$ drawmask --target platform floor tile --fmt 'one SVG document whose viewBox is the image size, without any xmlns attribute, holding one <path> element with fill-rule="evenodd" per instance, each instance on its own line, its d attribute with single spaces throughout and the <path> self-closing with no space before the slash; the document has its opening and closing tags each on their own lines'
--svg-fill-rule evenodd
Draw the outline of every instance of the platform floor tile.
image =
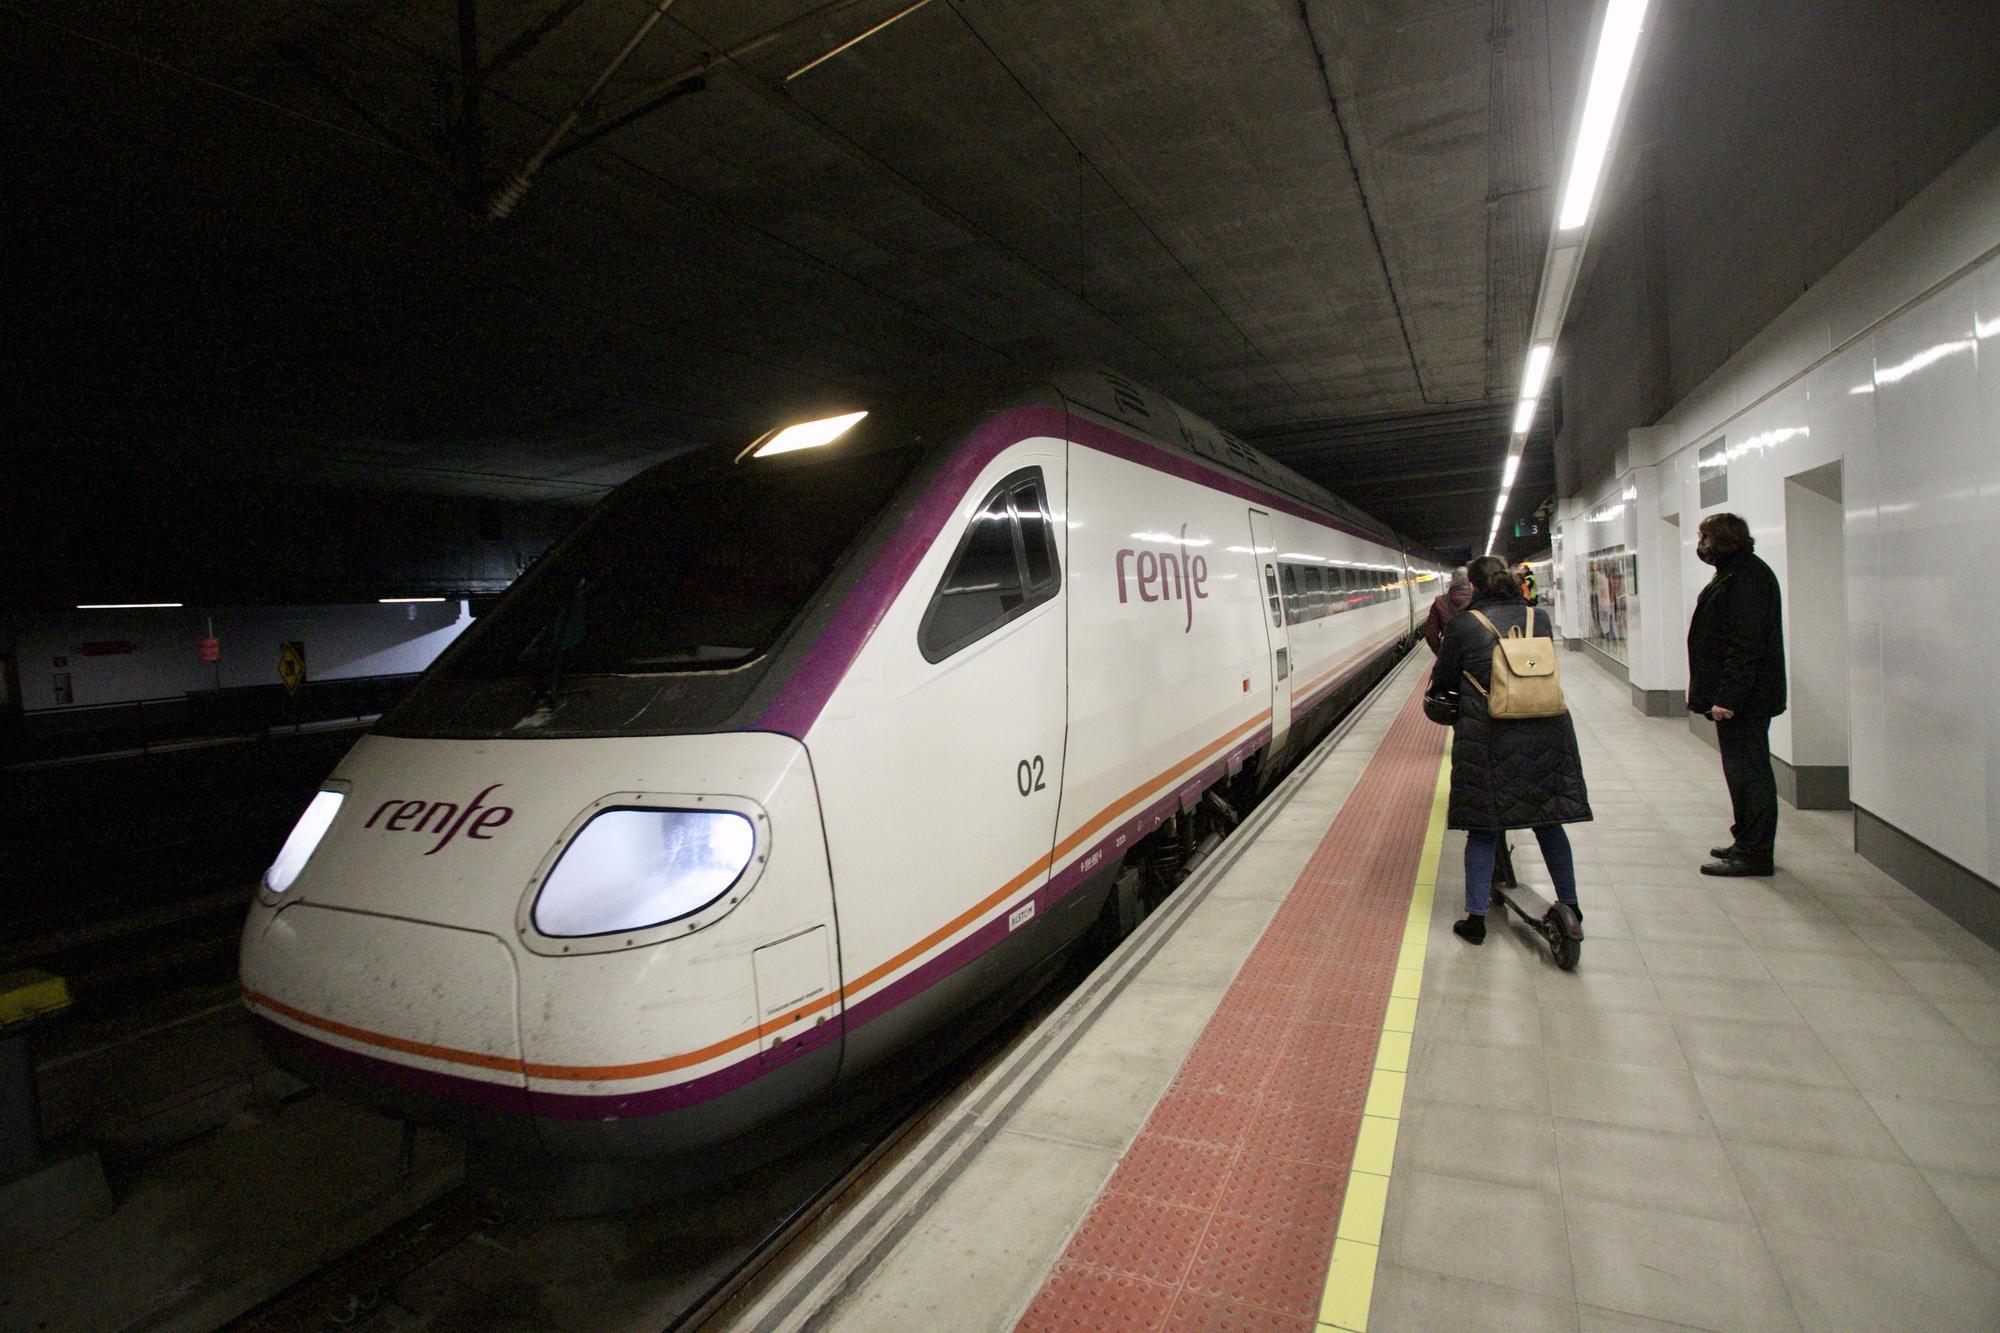
<svg viewBox="0 0 2000 1333">
<path fill-rule="evenodd" d="M 1371 1327 L 1994 1330 L 2000 1318 L 2000 955 L 1854 853 L 1848 815 L 1781 807 L 1777 876 L 1715 881 L 1697 873 L 1709 846 L 1726 839 L 1730 812 L 1716 754 L 1679 719 L 1642 718 L 1631 709 L 1626 686 L 1578 654 L 1564 655 L 1564 678 L 1597 820 L 1570 828 L 1588 937 L 1578 971 L 1563 974 L 1518 926 L 1490 917 L 1486 944 L 1473 949 L 1449 933 L 1462 908 L 1462 835 L 1446 838 L 1428 928 L 1429 952 Z M 1549 897 L 1548 873 L 1531 838 L 1515 836 L 1517 876 Z"/>
<path fill-rule="evenodd" d="M 1418 693 L 1411 693 L 1318 843 L 1168 1089 L 1124 1155 L 1019 1327 L 1312 1329 L 1325 1315 L 1330 1268 L 1365 1296 L 1379 1246 L 1427 940 L 1428 886 L 1412 930 L 1412 909 L 1437 800 L 1443 733 L 1422 719 Z"/>
</svg>

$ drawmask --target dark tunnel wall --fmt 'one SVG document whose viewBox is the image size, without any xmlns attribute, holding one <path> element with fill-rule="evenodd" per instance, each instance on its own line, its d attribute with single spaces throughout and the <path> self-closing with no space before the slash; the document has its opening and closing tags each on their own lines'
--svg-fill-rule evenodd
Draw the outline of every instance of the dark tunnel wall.
<svg viewBox="0 0 2000 1333">
<path fill-rule="evenodd" d="M 49 460 L 36 469 L 13 468 L 7 522 L 0 530 L 0 603 L 20 611 L 66 607 L 83 602 L 171 601 L 210 606 L 371 602 L 385 596 L 498 593 L 584 512 L 584 508 L 308 486 L 285 474 L 212 476 L 99 459 L 86 466 Z"/>
</svg>

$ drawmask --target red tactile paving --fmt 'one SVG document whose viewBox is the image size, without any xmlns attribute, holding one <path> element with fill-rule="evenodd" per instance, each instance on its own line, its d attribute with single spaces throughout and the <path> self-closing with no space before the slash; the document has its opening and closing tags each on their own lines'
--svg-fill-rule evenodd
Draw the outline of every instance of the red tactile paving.
<svg viewBox="0 0 2000 1333">
<path fill-rule="evenodd" d="M 1065 1257 L 1068 1261 L 1150 1282 L 1177 1284 L 1184 1278 L 1206 1231 L 1211 1212 L 1121 1195 L 1103 1195 L 1072 1240 Z"/>
<path fill-rule="evenodd" d="M 1421 717 L 1421 686 L 1412 693 L 1360 779 L 1176 1076 L 1020 1323 L 1020 1329 L 1310 1329 L 1314 1326 L 1435 789 L 1444 733 Z"/>
<path fill-rule="evenodd" d="M 1205 1294 L 1182 1290 L 1164 1327 L 1172 1333 L 1304 1333 L 1316 1327 L 1313 1320 L 1280 1315 L 1254 1307 L 1235 1304 Z"/>
<path fill-rule="evenodd" d="M 1147 1282 L 1065 1261 L 1058 1264 L 1023 1319 L 1022 1326 L 1043 1330 L 1086 1330 L 1097 1333 L 1112 1329 L 1163 1328 L 1179 1292 L 1175 1286 Z"/>
</svg>

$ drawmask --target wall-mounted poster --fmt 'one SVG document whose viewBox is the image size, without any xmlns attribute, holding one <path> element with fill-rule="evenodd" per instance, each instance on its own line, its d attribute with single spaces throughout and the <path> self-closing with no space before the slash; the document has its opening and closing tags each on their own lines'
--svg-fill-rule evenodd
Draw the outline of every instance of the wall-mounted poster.
<svg viewBox="0 0 2000 1333">
<path fill-rule="evenodd" d="M 1637 556 L 1621 544 L 1590 553 L 1587 559 L 1587 576 L 1589 587 L 1588 641 L 1619 662 L 1628 662 L 1628 644 L 1638 630 L 1639 618 Z"/>
<path fill-rule="evenodd" d="M 1728 498 L 1727 475 L 1728 456 L 1725 437 L 1719 437 L 1699 449 L 1697 457 L 1700 507 L 1708 508 L 1725 504 Z"/>
</svg>

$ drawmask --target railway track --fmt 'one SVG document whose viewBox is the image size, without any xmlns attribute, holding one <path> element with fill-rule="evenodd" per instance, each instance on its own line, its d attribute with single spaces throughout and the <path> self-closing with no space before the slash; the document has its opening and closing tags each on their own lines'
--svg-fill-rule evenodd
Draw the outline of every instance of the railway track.
<svg viewBox="0 0 2000 1333">
<path fill-rule="evenodd" d="M 348 1330 L 388 1323 L 392 1311 L 437 1328 L 480 1328 L 502 1311 L 532 1327 L 535 1315 L 515 1302 L 504 1271 L 524 1252 L 566 1248 L 574 1238 L 622 1228 L 638 1246 L 674 1250 L 672 1271 L 657 1271 L 648 1291 L 625 1290 L 622 1305 L 645 1310 L 626 1326 L 665 1333 L 703 1328 L 771 1263 L 812 1230 L 838 1201 L 887 1164 L 950 1104 L 995 1064 L 1087 975 L 1094 959 L 1073 960 L 1000 1028 L 965 1055 L 818 1145 L 756 1170 L 718 1192 L 746 1207 L 717 1209 L 714 1198 L 666 1199 L 618 1217 L 547 1221 L 533 1217 L 531 1207 L 474 1184 L 461 1185 L 226 1325 L 230 1333 L 293 1333 L 297 1330 Z M 702 1253 L 663 1243 L 683 1230 L 671 1217 L 679 1209 L 693 1220 L 722 1216 L 727 1234 Z M 453 1283 L 426 1282 L 424 1269 L 450 1265 L 461 1274 Z M 468 1266 L 482 1271 L 471 1281 L 462 1278 Z"/>
</svg>

